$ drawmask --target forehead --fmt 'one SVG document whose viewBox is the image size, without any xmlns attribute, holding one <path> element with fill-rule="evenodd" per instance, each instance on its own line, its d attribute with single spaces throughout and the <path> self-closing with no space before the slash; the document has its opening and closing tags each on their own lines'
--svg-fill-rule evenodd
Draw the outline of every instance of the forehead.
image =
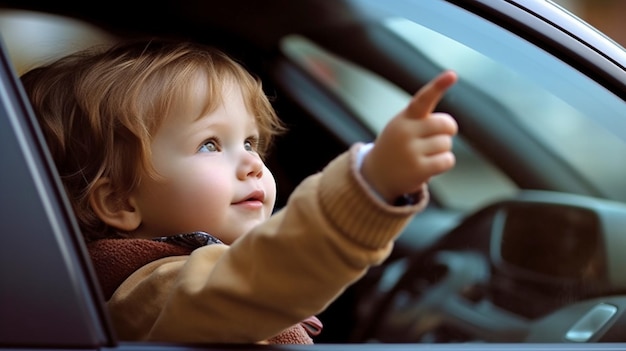
<svg viewBox="0 0 626 351">
<path fill-rule="evenodd" d="M 214 77 L 210 77 L 206 74 L 198 73 L 188 80 L 185 86 L 181 89 L 180 93 L 173 97 L 171 107 L 167 115 L 167 119 L 174 118 L 178 120 L 181 118 L 193 122 L 197 121 L 210 115 L 218 109 L 225 108 L 227 114 L 250 116 L 253 123 L 256 122 L 255 114 L 251 112 L 247 103 L 245 93 L 241 85 L 237 83 L 233 77 L 224 77 L 218 80 Z"/>
<path fill-rule="evenodd" d="M 166 119 L 187 117 L 196 120 L 209 113 L 219 106 L 223 104 L 223 100 L 225 89 L 229 89 L 230 79 L 220 79 L 200 70 L 197 70 L 191 74 L 179 75 L 170 87 L 171 91 L 164 91 L 162 95 L 164 106 L 167 106 L 165 115 Z"/>
</svg>

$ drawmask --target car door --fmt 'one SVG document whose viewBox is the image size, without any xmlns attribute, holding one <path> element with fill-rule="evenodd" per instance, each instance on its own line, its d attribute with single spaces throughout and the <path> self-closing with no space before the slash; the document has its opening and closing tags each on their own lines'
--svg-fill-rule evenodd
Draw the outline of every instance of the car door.
<svg viewBox="0 0 626 351">
<path fill-rule="evenodd" d="M 0 344 L 18 348 L 37 348 L 58 345 L 73 348 L 93 349 L 109 343 L 111 339 L 111 331 L 107 328 L 106 318 L 100 302 L 97 288 L 89 278 L 91 273 L 75 224 L 56 174 L 29 108 L 20 90 L 20 86 L 7 55 L 3 44 L 0 59 L 0 138 L 2 142 L 0 181 L 0 230 L 3 240 L 0 253 Z"/>
<path fill-rule="evenodd" d="M 140 343 L 119 343 L 111 328 L 100 291 L 74 217 L 39 129 L 8 56 L 4 42 L 0 42 L 0 136 L 2 148 L 0 155 L 0 232 L 2 239 L 0 246 L 0 350 L 101 350 L 136 350 Z M 180 350 L 180 346 L 164 346 L 149 344 L 149 349 Z M 207 347 L 203 350 L 222 350 L 221 346 Z"/>
</svg>

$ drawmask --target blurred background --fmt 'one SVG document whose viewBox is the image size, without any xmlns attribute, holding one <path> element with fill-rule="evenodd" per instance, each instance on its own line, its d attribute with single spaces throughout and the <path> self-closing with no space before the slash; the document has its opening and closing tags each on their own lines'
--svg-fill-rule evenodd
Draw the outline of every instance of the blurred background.
<svg viewBox="0 0 626 351">
<path fill-rule="evenodd" d="M 626 12 L 626 1 L 622 0 L 551 0 L 583 19 L 624 47 L 626 47 L 626 22 L 625 18 Z"/>
<path fill-rule="evenodd" d="M 33 67 L 70 51 L 75 51 L 83 47 L 99 43 L 105 43 L 114 39 L 98 29 L 77 21 L 60 20 L 52 16 L 32 16 L 33 13 L 8 11 L 3 10 L 0 2 L 0 33 L 6 33 L 5 40 L 11 57 L 19 74 Z M 626 0 L 552 0 L 553 2 L 586 21 L 622 46 L 626 48 Z"/>
</svg>

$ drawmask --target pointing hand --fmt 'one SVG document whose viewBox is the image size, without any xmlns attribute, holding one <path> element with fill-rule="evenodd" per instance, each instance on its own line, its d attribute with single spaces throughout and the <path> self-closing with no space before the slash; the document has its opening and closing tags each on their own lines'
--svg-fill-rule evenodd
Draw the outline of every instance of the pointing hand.
<svg viewBox="0 0 626 351">
<path fill-rule="evenodd" d="M 452 152 L 452 138 L 457 133 L 458 127 L 456 122 L 449 114 L 433 112 L 435 108 L 446 92 L 457 80 L 456 74 L 452 71 L 445 71 L 421 88 L 413 97 L 407 107 L 390 120 L 376 140 L 374 146 L 364 159 L 361 171 L 365 179 L 387 202 L 392 203 L 400 196 L 419 191 L 424 183 L 428 181 L 431 177 L 451 169 L 455 163 L 455 158 Z"/>
</svg>

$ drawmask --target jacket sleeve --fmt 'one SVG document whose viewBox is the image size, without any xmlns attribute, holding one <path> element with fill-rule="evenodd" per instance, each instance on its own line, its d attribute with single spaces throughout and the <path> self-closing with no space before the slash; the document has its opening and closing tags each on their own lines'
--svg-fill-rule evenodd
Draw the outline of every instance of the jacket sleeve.
<svg viewBox="0 0 626 351">
<path fill-rule="evenodd" d="M 370 266 L 380 264 L 390 253 L 394 240 L 414 215 L 426 205 L 428 194 L 424 186 L 421 201 L 415 205 L 398 207 L 386 204 L 370 191 L 356 168 L 354 160 L 359 145 L 355 145 L 328 165 L 323 171 L 304 180 L 292 194 L 286 206 L 275 214 L 266 222 L 239 239 L 229 247 L 222 245 L 211 245 L 197 249 L 189 256 L 162 259 L 143 267 L 128 278 L 114 294 L 109 303 L 113 321 L 122 339 L 182 342 L 251 343 L 265 340 L 308 317 L 322 311 L 348 286 L 360 278 Z M 146 313 L 143 318 L 136 319 L 139 313 Z"/>
</svg>

